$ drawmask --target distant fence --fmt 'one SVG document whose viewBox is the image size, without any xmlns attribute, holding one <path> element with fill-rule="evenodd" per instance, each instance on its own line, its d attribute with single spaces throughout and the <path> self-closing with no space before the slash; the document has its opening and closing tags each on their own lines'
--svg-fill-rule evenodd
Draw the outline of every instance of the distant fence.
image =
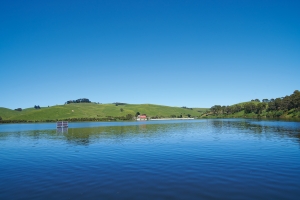
<svg viewBox="0 0 300 200">
<path fill-rule="evenodd" d="M 56 124 L 57 128 L 69 127 L 68 126 L 68 121 L 58 121 Z"/>
</svg>

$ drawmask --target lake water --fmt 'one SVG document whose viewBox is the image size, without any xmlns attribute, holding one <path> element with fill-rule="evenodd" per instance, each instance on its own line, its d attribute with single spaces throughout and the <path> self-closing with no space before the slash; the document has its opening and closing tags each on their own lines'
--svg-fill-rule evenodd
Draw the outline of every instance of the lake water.
<svg viewBox="0 0 300 200">
<path fill-rule="evenodd" d="M 233 120 L 218 120 L 164 121 L 134 122 L 120 122 L 70 123 L 69 129 L 57 130 L 54 124 L 0 124 L 0 200 L 25 199 L 196 199 L 300 199 L 300 122 L 294 122 L 245 120 L 241 119 Z"/>
</svg>

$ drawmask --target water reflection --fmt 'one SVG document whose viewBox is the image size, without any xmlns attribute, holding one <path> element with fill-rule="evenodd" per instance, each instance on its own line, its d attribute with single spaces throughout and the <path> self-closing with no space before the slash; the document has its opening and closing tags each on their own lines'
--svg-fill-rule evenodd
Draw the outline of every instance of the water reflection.
<svg viewBox="0 0 300 200">
<path fill-rule="evenodd" d="M 56 131 L 58 134 L 67 133 L 68 133 L 68 127 L 59 127 L 61 128 L 57 128 Z"/>
<path fill-rule="evenodd" d="M 240 119 L 222 119 L 218 120 L 200 120 L 192 122 L 171 123 L 169 122 L 165 124 L 142 124 L 126 126 L 104 126 L 92 127 L 70 128 L 58 128 L 54 130 L 33 130 L 10 132 L 0 132 L 0 140 L 4 140 L 12 137 L 20 139 L 26 137 L 37 140 L 43 138 L 50 138 L 58 140 L 64 140 L 70 143 L 80 145 L 87 145 L 100 140 L 113 140 L 117 142 L 123 141 L 127 139 L 138 138 L 142 139 L 147 138 L 163 137 L 164 134 L 186 133 L 198 135 L 204 132 L 210 132 L 214 134 L 215 140 L 219 140 L 221 134 L 225 134 L 234 132 L 236 135 L 243 134 L 251 134 L 256 137 L 271 137 L 275 134 L 279 137 L 288 137 L 294 139 L 300 143 L 300 122 L 264 121 Z"/>
<path fill-rule="evenodd" d="M 148 137 L 153 137 L 157 134 L 162 134 L 171 129 L 170 125 L 149 125 L 144 124 L 137 126 L 120 126 L 112 127 L 114 126 L 103 127 L 71 128 L 63 134 L 68 143 L 71 143 L 81 145 L 87 145 L 93 142 L 101 140 L 113 140 L 116 142 L 132 138 L 137 138 L 141 137 L 144 138 Z M 180 124 L 176 124 L 173 128 L 178 127 Z"/>
<path fill-rule="evenodd" d="M 233 119 L 221 119 L 219 120 L 208 120 L 207 122 L 212 129 L 217 133 L 226 133 L 226 131 L 230 132 L 236 130 L 236 134 L 251 134 L 257 137 L 274 138 L 274 134 L 278 137 L 288 137 L 294 139 L 300 143 L 300 122 L 275 121 L 254 120 L 240 119 L 239 120 Z"/>
</svg>

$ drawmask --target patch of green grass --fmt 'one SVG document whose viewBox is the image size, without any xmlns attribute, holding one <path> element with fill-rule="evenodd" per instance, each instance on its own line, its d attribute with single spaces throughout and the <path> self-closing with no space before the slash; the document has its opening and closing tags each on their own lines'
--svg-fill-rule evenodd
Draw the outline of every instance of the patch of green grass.
<svg viewBox="0 0 300 200">
<path fill-rule="evenodd" d="M 19 112 L 21 111 L 17 111 L 6 108 L 0 107 L 0 115 L 3 119 L 7 119 L 13 116 L 15 116 L 21 113 Z"/>
</svg>

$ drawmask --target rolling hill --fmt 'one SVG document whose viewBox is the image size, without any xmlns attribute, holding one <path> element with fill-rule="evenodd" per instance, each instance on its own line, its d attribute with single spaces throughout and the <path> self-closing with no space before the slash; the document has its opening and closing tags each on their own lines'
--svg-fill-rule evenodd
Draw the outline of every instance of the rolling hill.
<svg viewBox="0 0 300 200">
<path fill-rule="evenodd" d="M 69 119 L 86 119 L 103 119 L 119 117 L 124 117 L 129 114 L 134 116 L 138 112 L 142 114 L 146 114 L 150 117 L 165 117 L 178 116 L 187 117 L 185 116 L 199 117 L 202 113 L 208 109 L 202 108 L 192 108 L 194 109 L 186 108 L 165 106 L 161 105 L 147 104 L 129 104 L 123 105 L 107 104 L 85 103 L 71 103 L 71 104 L 51 106 L 49 107 L 41 107 L 41 109 L 29 108 L 18 111 L 0 107 L 0 115 L 4 121 L 51 121 Z"/>
</svg>

